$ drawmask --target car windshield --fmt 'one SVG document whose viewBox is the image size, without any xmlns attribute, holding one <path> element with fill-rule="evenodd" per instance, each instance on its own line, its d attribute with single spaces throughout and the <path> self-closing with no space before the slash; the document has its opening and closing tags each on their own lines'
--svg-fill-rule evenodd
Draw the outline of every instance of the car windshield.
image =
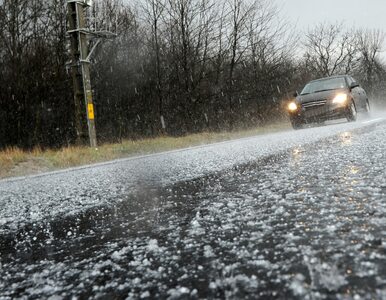
<svg viewBox="0 0 386 300">
<path fill-rule="evenodd" d="M 301 95 L 303 95 L 322 91 L 338 89 L 347 87 L 346 86 L 345 78 L 342 77 L 338 78 L 333 78 L 322 80 L 315 81 L 311 82 L 306 85 L 301 93 Z"/>
</svg>

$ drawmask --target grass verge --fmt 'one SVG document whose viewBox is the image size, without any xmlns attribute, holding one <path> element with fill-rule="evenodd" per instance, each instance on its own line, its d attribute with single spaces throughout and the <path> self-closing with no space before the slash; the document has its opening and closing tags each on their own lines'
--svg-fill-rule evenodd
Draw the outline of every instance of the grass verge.
<svg viewBox="0 0 386 300">
<path fill-rule="evenodd" d="M 257 135 L 275 132 L 289 128 L 289 125 L 285 123 L 278 123 L 269 126 L 261 127 L 255 129 L 233 132 L 223 132 L 219 133 L 207 132 L 179 137 L 159 137 L 150 139 L 134 140 L 127 140 L 117 144 L 103 144 L 96 149 L 87 147 L 68 147 L 57 150 L 43 150 L 37 147 L 31 151 L 23 151 L 17 148 L 9 148 L 0 152 L 0 178 L 30 175 L 45 172 L 66 168 L 108 161 L 116 159 L 140 155 L 149 154 L 218 142 Z"/>
</svg>

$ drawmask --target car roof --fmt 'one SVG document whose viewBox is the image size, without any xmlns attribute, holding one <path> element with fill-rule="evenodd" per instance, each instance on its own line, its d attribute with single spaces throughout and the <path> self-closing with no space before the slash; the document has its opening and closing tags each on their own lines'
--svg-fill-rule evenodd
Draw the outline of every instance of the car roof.
<svg viewBox="0 0 386 300">
<path fill-rule="evenodd" d="M 326 80 L 330 79 L 339 78 L 346 78 L 350 76 L 348 75 L 333 75 L 335 76 L 331 76 L 317 79 L 310 81 L 310 83 L 313 82 Z"/>
</svg>

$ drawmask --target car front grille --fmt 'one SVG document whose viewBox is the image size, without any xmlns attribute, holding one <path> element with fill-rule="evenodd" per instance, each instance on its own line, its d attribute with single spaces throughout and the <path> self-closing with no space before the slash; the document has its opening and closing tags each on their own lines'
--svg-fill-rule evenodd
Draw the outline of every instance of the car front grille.
<svg viewBox="0 0 386 300">
<path fill-rule="evenodd" d="M 324 99 L 322 100 L 316 100 L 304 103 L 302 105 L 305 117 L 308 118 L 316 117 L 324 114 L 328 112 L 328 108 L 326 104 L 328 100 Z"/>
<path fill-rule="evenodd" d="M 303 108 L 307 109 L 311 108 L 318 107 L 325 105 L 327 102 L 327 100 L 325 99 L 321 100 L 317 100 L 309 102 L 303 103 L 302 106 Z"/>
</svg>

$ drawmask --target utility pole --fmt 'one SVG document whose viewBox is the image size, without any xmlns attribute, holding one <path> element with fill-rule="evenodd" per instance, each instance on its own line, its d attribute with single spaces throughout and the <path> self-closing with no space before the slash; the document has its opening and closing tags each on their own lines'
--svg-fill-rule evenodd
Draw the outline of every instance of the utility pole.
<svg viewBox="0 0 386 300">
<path fill-rule="evenodd" d="M 75 125 L 77 133 L 77 143 L 83 143 L 86 139 L 88 130 L 89 143 L 91 147 L 97 147 L 97 143 L 95 123 L 95 118 L 93 98 L 91 87 L 90 74 L 90 57 L 93 51 L 99 42 L 95 44 L 93 49 L 89 52 L 89 42 L 90 36 L 94 34 L 90 32 L 86 29 L 85 11 L 90 5 L 91 1 L 83 0 L 67 0 L 68 28 L 68 33 L 71 45 L 71 71 L 74 89 L 75 111 Z M 84 112 L 86 112 L 86 118 L 84 118 Z"/>
</svg>

